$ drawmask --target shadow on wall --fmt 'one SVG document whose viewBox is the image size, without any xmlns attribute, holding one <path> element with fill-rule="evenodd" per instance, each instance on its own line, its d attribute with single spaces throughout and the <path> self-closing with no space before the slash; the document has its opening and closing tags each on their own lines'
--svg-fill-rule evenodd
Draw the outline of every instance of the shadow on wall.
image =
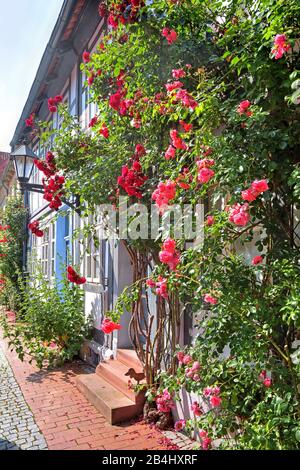
<svg viewBox="0 0 300 470">
<path fill-rule="evenodd" d="M 102 317 L 103 316 L 102 307 L 101 294 L 96 294 L 93 301 L 91 303 L 91 310 L 90 314 L 91 316 L 91 320 L 93 323 L 94 328 L 99 328 L 101 323 Z M 103 334 L 103 338 L 104 340 L 104 336 Z"/>
</svg>

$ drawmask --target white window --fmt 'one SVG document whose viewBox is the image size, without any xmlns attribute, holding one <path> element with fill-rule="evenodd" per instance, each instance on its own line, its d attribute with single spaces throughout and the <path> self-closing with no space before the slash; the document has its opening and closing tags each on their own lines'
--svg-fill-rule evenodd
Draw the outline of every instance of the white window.
<svg viewBox="0 0 300 470">
<path fill-rule="evenodd" d="M 80 81 L 81 79 L 80 86 L 81 90 L 80 109 L 80 121 L 82 129 L 86 129 L 88 126 L 88 89 L 86 83 L 86 75 L 85 73 L 81 71 L 80 74 Z"/>
<path fill-rule="evenodd" d="M 43 276 L 50 278 L 55 276 L 55 271 L 56 249 L 56 229 L 55 222 L 52 222 L 47 228 L 43 229 L 44 234 L 41 240 L 40 254 L 40 258 Z"/>
<path fill-rule="evenodd" d="M 64 230 L 65 230 L 64 237 L 65 245 L 66 261 L 67 265 L 72 264 L 71 257 L 72 255 L 71 250 L 72 248 L 70 238 L 70 211 L 68 211 L 66 217 L 65 215 L 65 219 Z"/>
<path fill-rule="evenodd" d="M 93 283 L 100 283 L 100 259 L 101 245 L 99 237 L 100 233 L 100 229 L 98 225 L 96 225 L 95 230 L 92 230 L 90 235 L 87 240 L 85 248 L 84 267 L 85 276 L 88 282 Z M 89 216 L 89 224 L 96 224 L 96 216 Z"/>
<path fill-rule="evenodd" d="M 63 117 L 57 111 L 57 129 L 61 129 L 62 124 L 63 120 Z M 63 100 L 63 104 L 68 106 L 69 108 L 69 91 L 67 91 L 64 96 Z"/>
<path fill-rule="evenodd" d="M 55 223 L 52 223 L 50 229 L 51 227 L 51 232 L 50 251 L 50 276 L 53 277 L 55 276 L 55 269 L 56 249 L 56 227 Z"/>
<path fill-rule="evenodd" d="M 44 229 L 44 234 L 42 239 L 41 250 L 41 262 L 42 272 L 46 278 L 47 276 L 48 278 L 49 260 L 49 228 L 45 228 L 47 229 Z"/>
<path fill-rule="evenodd" d="M 37 255 L 37 251 L 38 239 L 35 235 L 31 233 L 30 240 L 30 244 L 27 253 L 28 266 L 28 270 L 30 274 L 34 274 L 35 268 L 35 260 Z"/>
</svg>

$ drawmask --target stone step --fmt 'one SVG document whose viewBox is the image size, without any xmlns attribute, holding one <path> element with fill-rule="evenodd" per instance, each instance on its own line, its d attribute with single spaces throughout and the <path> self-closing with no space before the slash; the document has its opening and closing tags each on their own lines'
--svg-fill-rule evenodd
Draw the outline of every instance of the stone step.
<svg viewBox="0 0 300 470">
<path fill-rule="evenodd" d="M 126 349 L 117 349 L 117 359 L 124 364 L 130 368 L 134 368 L 135 371 L 139 373 L 139 372 L 143 372 L 143 366 L 134 350 Z"/>
<path fill-rule="evenodd" d="M 121 392 L 134 402 L 139 403 L 144 400 L 144 393 L 137 394 L 132 388 L 129 388 L 128 383 L 129 379 L 131 381 L 132 385 L 136 385 L 136 381 L 125 375 L 128 371 L 130 367 L 121 362 L 117 358 L 112 360 L 104 361 L 99 364 L 96 369 L 96 373 L 99 377 L 103 379 L 109 383 L 115 388 Z M 142 380 L 141 383 L 145 383 Z"/>
<path fill-rule="evenodd" d="M 79 389 L 86 397 L 104 416 L 110 424 L 115 424 L 129 420 L 141 413 L 143 408 L 143 402 L 137 403 L 129 399 L 129 398 L 106 381 L 97 374 L 85 374 L 77 377 L 77 385 Z"/>
</svg>

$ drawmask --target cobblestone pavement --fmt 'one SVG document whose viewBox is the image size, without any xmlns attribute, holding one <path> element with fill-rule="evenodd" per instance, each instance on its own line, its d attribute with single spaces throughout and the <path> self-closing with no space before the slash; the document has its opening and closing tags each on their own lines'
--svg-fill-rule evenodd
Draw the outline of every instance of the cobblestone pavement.
<svg viewBox="0 0 300 470">
<path fill-rule="evenodd" d="M 26 360 L 21 363 L 15 352 L 11 352 L 2 338 L 0 330 L 0 450 L 9 449 L 39 449 L 64 450 L 162 450 L 193 449 L 195 444 L 182 434 L 173 431 L 161 432 L 139 420 L 112 426 L 106 420 L 96 408 L 81 394 L 76 385 L 76 377 L 80 374 L 88 373 L 89 368 L 81 361 L 76 361 L 69 363 L 58 369 L 49 371 L 45 370 L 40 371 Z"/>
<path fill-rule="evenodd" d="M 32 413 L 37 426 L 45 439 L 49 450 L 138 450 L 163 450 L 168 449 L 170 445 L 164 434 L 141 421 L 135 421 L 118 425 L 110 425 L 99 411 L 81 394 L 76 385 L 76 377 L 80 374 L 88 373 L 90 369 L 83 361 L 75 361 L 66 364 L 58 369 L 40 371 L 26 360 L 21 362 L 14 351 L 10 351 L 5 340 L 2 339 L 0 330 L 0 350 L 2 346 L 2 363 L 4 358 L 3 351 L 10 366 L 16 380 Z M 9 399 L 4 399 L 5 407 L 11 399 L 16 400 L 13 394 Z M 6 432 L 4 439 L 9 440 L 11 433 Z M 12 410 L 17 407 L 16 402 L 8 409 Z M 0 388 L 0 395 L 3 401 L 3 392 Z M 8 395 L 6 388 L 4 396 Z M 6 416 L 3 420 L 8 423 Z M 15 413 L 16 422 L 18 413 Z M 0 439 L 3 438 L 0 431 Z M 24 400 L 21 394 L 23 405 Z"/>
<path fill-rule="evenodd" d="M 0 345 L 0 450 L 42 450 L 47 449 L 47 444 L 36 423 L 33 415 L 25 400 L 21 390 L 15 378 L 11 368 L 7 361 L 2 349 Z"/>
</svg>

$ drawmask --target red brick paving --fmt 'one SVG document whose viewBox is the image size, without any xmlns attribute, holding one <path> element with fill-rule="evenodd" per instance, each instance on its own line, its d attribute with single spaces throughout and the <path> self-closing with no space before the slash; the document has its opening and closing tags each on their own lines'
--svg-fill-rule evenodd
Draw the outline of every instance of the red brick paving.
<svg viewBox="0 0 300 470">
<path fill-rule="evenodd" d="M 27 361 L 21 362 L 15 353 L 8 350 L 5 341 L 0 339 L 0 343 L 12 368 L 24 396 L 34 415 L 37 424 L 44 435 L 50 450 L 108 450 L 167 449 L 158 443 L 164 436 L 158 431 L 141 422 L 126 423 L 121 425 L 110 425 L 97 409 L 87 400 L 77 388 L 75 382 L 76 376 L 87 372 L 87 366 L 79 361 L 65 365 L 60 369 L 49 371 L 40 371 Z"/>
</svg>

